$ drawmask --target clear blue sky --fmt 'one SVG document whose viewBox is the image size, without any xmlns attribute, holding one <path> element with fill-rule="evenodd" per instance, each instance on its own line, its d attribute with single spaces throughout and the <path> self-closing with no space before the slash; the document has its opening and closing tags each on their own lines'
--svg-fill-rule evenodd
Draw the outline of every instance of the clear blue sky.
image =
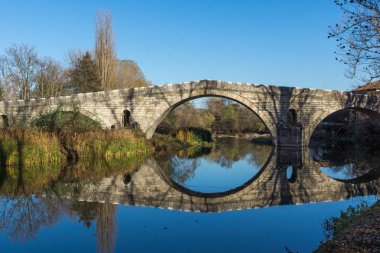
<svg viewBox="0 0 380 253">
<path fill-rule="evenodd" d="M 72 49 L 93 50 L 95 33 L 95 15 L 97 9 L 106 9 L 112 11 L 117 54 L 118 58 L 135 60 L 140 66 L 148 79 L 155 84 L 161 84 L 206 79 L 291 86 L 346 90 L 351 89 L 355 82 L 344 77 L 344 66 L 335 60 L 334 51 L 336 47 L 335 41 L 327 38 L 328 26 L 339 21 L 340 11 L 331 0 L 197 0 L 130 0 L 120 1 L 112 0 L 82 1 L 0 0 L 0 51 L 14 43 L 24 43 L 35 46 L 41 56 L 51 56 L 65 64 L 67 52 Z"/>
</svg>

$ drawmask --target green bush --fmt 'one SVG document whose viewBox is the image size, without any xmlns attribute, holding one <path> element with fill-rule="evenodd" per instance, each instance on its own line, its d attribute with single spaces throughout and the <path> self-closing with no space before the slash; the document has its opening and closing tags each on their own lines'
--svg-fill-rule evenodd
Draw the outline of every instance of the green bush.
<svg viewBox="0 0 380 253">
<path fill-rule="evenodd" d="M 32 126 L 45 131 L 54 132 L 65 132 L 69 131 L 76 132 L 92 131 L 101 130 L 102 128 L 100 123 L 80 113 L 77 108 L 73 107 L 73 111 L 63 111 L 60 107 L 52 111 L 46 112 L 42 114 L 36 119 L 32 121 Z"/>
</svg>

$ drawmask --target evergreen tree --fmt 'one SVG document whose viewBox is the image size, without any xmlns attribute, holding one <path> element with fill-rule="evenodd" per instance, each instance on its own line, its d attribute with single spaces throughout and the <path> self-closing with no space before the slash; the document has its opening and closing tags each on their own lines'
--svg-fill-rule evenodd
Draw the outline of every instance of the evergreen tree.
<svg viewBox="0 0 380 253">
<path fill-rule="evenodd" d="M 71 79 L 71 88 L 74 93 L 79 93 L 97 91 L 101 90 L 101 87 L 97 70 L 95 62 L 90 53 L 88 51 L 78 58 L 74 63 L 74 67 L 71 71 L 70 75 Z"/>
</svg>

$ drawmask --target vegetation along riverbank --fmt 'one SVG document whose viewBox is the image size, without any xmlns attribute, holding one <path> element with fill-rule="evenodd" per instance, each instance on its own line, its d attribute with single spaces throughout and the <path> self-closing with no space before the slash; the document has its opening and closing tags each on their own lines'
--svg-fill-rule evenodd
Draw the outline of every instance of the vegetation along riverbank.
<svg viewBox="0 0 380 253">
<path fill-rule="evenodd" d="M 58 179 L 70 182 L 85 178 L 89 180 L 108 176 L 114 173 L 126 172 L 142 161 L 153 151 L 153 147 L 144 138 L 129 130 L 93 131 L 74 133 L 70 136 L 66 134 L 60 134 L 48 132 L 37 129 L 26 129 L 17 128 L 13 129 L 7 129 L 0 131 L 0 192 L 11 195 L 22 193 L 22 194 L 35 192 Z"/>
<path fill-rule="evenodd" d="M 379 252 L 380 246 L 380 200 L 374 206 L 368 207 L 365 203 L 355 207 L 349 207 L 345 212 L 341 212 L 340 217 L 334 217 L 325 221 L 324 225 L 326 232 L 326 242 L 322 243 L 316 251 L 316 253 L 329 252 L 340 252 L 344 253 L 357 252 Z"/>
</svg>

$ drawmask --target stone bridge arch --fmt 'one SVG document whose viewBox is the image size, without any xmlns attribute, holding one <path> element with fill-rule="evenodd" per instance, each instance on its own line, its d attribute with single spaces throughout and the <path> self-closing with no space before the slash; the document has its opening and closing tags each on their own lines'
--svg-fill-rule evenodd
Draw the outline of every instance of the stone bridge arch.
<svg viewBox="0 0 380 253">
<path fill-rule="evenodd" d="M 37 119 L 43 115 L 46 114 L 50 113 L 56 110 L 59 110 L 63 112 L 79 112 L 80 114 L 85 116 L 99 123 L 103 129 L 107 129 L 109 124 L 107 124 L 106 120 L 105 120 L 101 118 L 96 114 L 89 111 L 85 109 L 80 107 L 76 107 L 63 105 L 64 106 L 52 106 L 47 108 L 43 108 L 43 109 L 37 112 L 32 113 L 30 121 L 31 120 L 32 121 L 35 119 Z"/>
<path fill-rule="evenodd" d="M 198 88 L 200 89 L 195 89 L 166 101 L 166 103 L 160 108 L 156 108 L 156 112 L 155 117 L 150 120 L 149 125 L 145 130 L 146 136 L 149 140 L 151 138 L 159 125 L 168 114 L 177 107 L 191 100 L 204 97 L 219 97 L 229 99 L 234 101 L 244 106 L 249 109 L 252 113 L 256 114 L 263 122 L 268 129 L 270 133 L 274 145 L 276 145 L 277 139 L 276 125 L 271 118 L 268 111 L 261 109 L 257 104 L 242 96 L 236 93 L 215 88 Z"/>
<path fill-rule="evenodd" d="M 330 116 L 337 113 L 341 112 L 345 110 L 353 110 L 357 111 L 362 112 L 368 115 L 372 118 L 374 122 L 380 126 L 380 113 L 379 111 L 372 108 L 368 108 L 368 106 L 362 106 L 359 105 L 355 106 L 350 106 L 344 107 L 346 106 L 331 108 L 328 110 L 323 111 L 323 113 L 319 114 L 318 117 L 312 119 L 309 124 L 308 127 L 308 131 L 306 136 L 306 140 L 305 140 L 308 145 L 307 146 L 310 144 L 311 137 L 312 137 L 317 127 L 326 119 Z"/>
<path fill-rule="evenodd" d="M 359 94 L 351 92 L 266 85 L 250 83 L 243 83 L 208 80 L 197 81 L 167 85 L 143 87 L 126 89 L 75 94 L 65 96 L 24 100 L 0 101 L 0 111 L 9 118 L 10 123 L 17 122 L 30 123 L 31 119 L 37 117 L 40 112 L 66 105 L 77 105 L 81 113 L 101 123 L 102 127 L 106 129 L 138 125 L 147 138 L 151 137 L 162 120 L 169 112 L 179 105 L 189 100 L 201 97 L 214 96 L 231 99 L 245 106 L 255 113 L 264 123 L 268 129 L 276 146 L 307 146 L 315 129 L 322 120 L 336 111 L 346 108 L 364 108 L 380 113 L 380 94 Z M 293 129 L 286 123 L 296 123 L 296 129 L 302 134 L 291 135 Z M 289 110 L 294 114 L 291 121 L 287 121 Z M 126 116 L 124 110 L 129 110 L 130 114 Z"/>
</svg>

